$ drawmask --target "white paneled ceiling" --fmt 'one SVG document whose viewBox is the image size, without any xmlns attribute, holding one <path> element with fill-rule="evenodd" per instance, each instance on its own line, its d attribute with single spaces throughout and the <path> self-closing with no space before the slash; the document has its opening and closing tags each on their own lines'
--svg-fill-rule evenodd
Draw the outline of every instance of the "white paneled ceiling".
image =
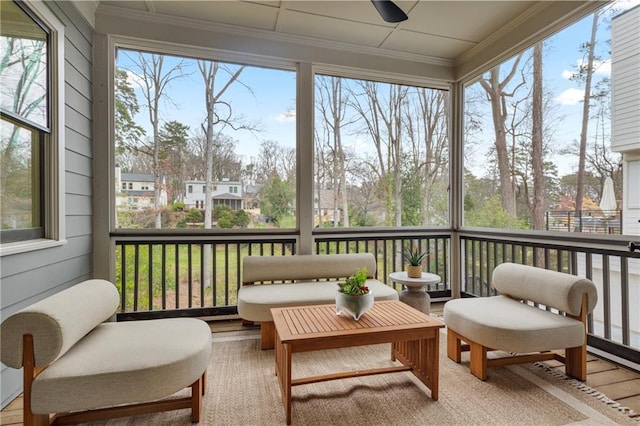
<svg viewBox="0 0 640 426">
<path fill-rule="evenodd" d="M 437 61 L 453 61 L 524 14 L 539 1 L 456 1 L 399 1 L 395 2 L 410 16 L 408 20 L 395 24 L 384 22 L 369 0 L 281 1 L 244 1 L 240 0 L 190 1 L 148 0 L 143 1 L 103 0 L 99 4 L 120 9 L 121 14 L 140 13 L 162 17 L 176 17 L 210 23 L 232 25 L 247 31 L 255 30 L 264 35 L 272 34 L 302 41 L 312 39 L 343 46 L 384 49 L 424 58 L 424 62 Z"/>
</svg>

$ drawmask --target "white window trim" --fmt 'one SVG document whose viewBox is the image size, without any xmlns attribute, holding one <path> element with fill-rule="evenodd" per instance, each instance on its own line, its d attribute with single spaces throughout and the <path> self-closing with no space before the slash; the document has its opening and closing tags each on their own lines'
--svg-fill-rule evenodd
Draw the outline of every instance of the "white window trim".
<svg viewBox="0 0 640 426">
<path fill-rule="evenodd" d="M 65 36 L 63 24 L 45 4 L 43 0 L 25 0 L 25 5 L 51 30 L 51 86 L 50 90 L 51 102 L 51 132 L 44 154 L 45 167 L 44 206 L 45 210 L 44 219 L 45 238 L 9 243 L 0 245 L 0 257 L 60 246 L 66 244 L 65 235 L 65 134 L 65 101 L 64 94 L 65 80 L 64 67 L 65 63 L 64 46 Z"/>
</svg>

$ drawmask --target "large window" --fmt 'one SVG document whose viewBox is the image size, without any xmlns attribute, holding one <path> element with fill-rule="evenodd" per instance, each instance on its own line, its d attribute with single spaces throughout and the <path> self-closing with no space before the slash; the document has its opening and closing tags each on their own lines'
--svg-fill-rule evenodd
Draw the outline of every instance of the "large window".
<svg viewBox="0 0 640 426">
<path fill-rule="evenodd" d="M 116 183 L 116 228 L 246 228 L 259 229 L 295 227 L 296 183 L 296 138 L 295 115 L 296 89 L 295 72 L 226 62 L 180 57 L 164 54 L 119 48 L 117 52 L 115 89 Z M 146 183 L 147 191 L 123 191 L 122 181 Z M 136 202 L 129 202 L 131 195 L 137 195 Z"/>
<path fill-rule="evenodd" d="M 624 79 L 615 80 L 616 70 L 624 70 L 612 55 L 611 46 L 619 42 L 618 59 L 634 57 L 637 65 L 638 45 L 637 22 L 612 33 L 612 25 L 629 2 L 615 2 L 491 69 L 465 85 L 464 158 L 465 173 L 464 222 L 465 226 L 592 233 L 625 234 L 636 231 L 624 227 L 640 217 L 640 211 L 625 207 L 623 186 L 637 190 L 637 182 L 623 182 L 626 155 L 640 152 L 639 140 L 620 149 L 614 138 L 618 124 L 618 135 L 630 134 L 625 121 L 633 122 L 636 130 L 640 111 L 637 106 L 639 81 L 636 68 Z M 636 109 L 617 115 L 612 103 L 612 89 L 618 83 L 618 100 L 636 92 Z"/>
<path fill-rule="evenodd" d="M 45 201 L 43 180 L 49 165 L 45 164 L 46 152 L 51 149 L 51 122 L 50 69 L 52 65 L 50 59 L 51 42 L 49 29 L 22 4 L 8 1 L 2 3 L 0 29 L 0 79 L 2 83 L 0 91 L 1 123 L 0 132 L 0 198 L 2 229 L 0 234 L 3 244 L 45 237 L 45 215 L 47 208 Z"/>
<path fill-rule="evenodd" d="M 449 225 L 449 140 L 448 136 L 449 104 L 448 91 L 389 83 L 352 79 L 318 74 L 315 79 L 315 149 L 314 182 L 314 227 L 428 226 Z"/>
</svg>

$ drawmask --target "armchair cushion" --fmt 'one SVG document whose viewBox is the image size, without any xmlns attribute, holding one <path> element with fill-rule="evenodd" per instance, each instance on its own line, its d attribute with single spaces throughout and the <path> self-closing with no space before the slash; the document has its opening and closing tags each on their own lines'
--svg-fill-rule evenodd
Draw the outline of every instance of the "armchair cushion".
<svg viewBox="0 0 640 426">
<path fill-rule="evenodd" d="M 11 368 L 22 368 L 22 336 L 30 333 L 34 338 L 36 367 L 48 365 L 63 355 L 76 343 L 94 328 L 114 315 L 119 303 L 118 291 L 112 283 L 98 278 L 82 282 L 32 305 L 7 318 L 2 324 L 0 342 L 2 346 L 1 361 Z"/>
<path fill-rule="evenodd" d="M 585 339 L 584 325 L 579 321 L 565 316 L 552 314 L 546 311 L 520 302 L 504 296 L 496 296 L 480 299 L 458 299 L 447 302 L 444 320 L 448 327 L 470 337 L 477 343 L 486 347 L 500 349 L 510 352 L 523 353 L 542 351 L 554 348 L 561 348 L 582 346 Z"/>
<path fill-rule="evenodd" d="M 59 359 L 44 370 L 33 382 L 32 395 L 32 409 L 35 414 L 75 411 L 150 401 L 170 395 L 194 383 L 206 371 L 211 351 L 211 329 L 204 321 L 188 318 L 104 323 L 97 327 Z"/>
<path fill-rule="evenodd" d="M 586 278 L 564 273 L 512 263 L 504 263 L 497 266 L 494 270 L 492 278 L 492 286 L 501 293 L 506 294 L 513 298 L 532 301 L 551 307 L 575 316 L 580 315 L 582 299 L 582 295 L 586 293 L 588 300 L 588 314 L 593 310 L 597 302 L 597 290 L 593 282 Z"/>
</svg>

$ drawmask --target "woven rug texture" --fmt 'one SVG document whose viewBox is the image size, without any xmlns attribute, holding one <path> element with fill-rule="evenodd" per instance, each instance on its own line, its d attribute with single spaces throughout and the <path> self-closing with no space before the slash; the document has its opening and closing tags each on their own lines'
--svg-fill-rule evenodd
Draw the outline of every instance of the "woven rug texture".
<svg viewBox="0 0 640 426">
<path fill-rule="evenodd" d="M 429 389 L 407 372 L 345 379 L 293 387 L 292 425 L 570 425 L 640 425 L 625 410 L 592 395 L 539 365 L 528 364 L 490 369 L 488 380 L 483 382 L 471 375 L 468 368 L 468 358 L 463 358 L 463 364 L 457 364 L 446 357 L 446 334 L 441 334 L 440 357 L 440 395 L 438 401 L 432 401 Z M 204 397 L 200 425 L 285 425 L 285 414 L 274 366 L 274 350 L 259 350 L 259 335 L 254 331 L 237 333 L 215 333 L 212 342 L 213 353 L 208 371 L 207 393 Z M 395 365 L 390 359 L 390 348 L 388 344 L 293 354 L 292 378 Z M 112 426 L 137 425 L 191 425 L 189 410 L 176 411 L 108 421 L 93 424 Z"/>
</svg>

